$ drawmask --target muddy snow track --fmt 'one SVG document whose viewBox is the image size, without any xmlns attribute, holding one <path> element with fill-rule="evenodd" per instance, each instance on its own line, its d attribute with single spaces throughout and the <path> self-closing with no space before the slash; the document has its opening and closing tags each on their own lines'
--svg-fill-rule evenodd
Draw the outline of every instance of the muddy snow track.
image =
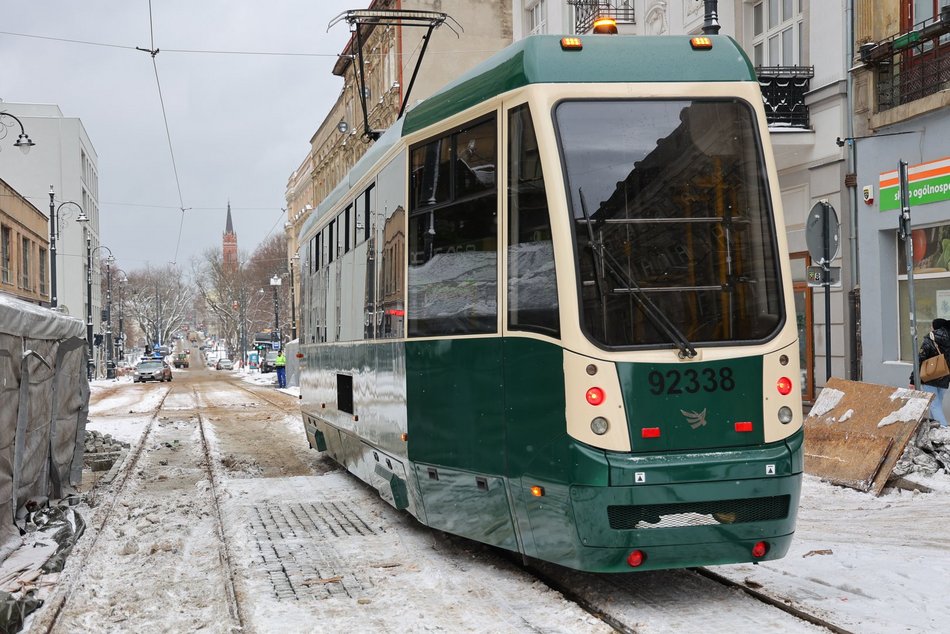
<svg viewBox="0 0 950 634">
<path fill-rule="evenodd" d="M 246 618 L 235 591 L 234 572 L 219 505 L 220 479 L 211 452 L 196 389 L 187 384 L 168 388 L 151 414 L 140 438 L 108 489 L 96 487 L 89 496 L 92 504 L 99 498 L 103 503 L 93 512 L 87 533 L 68 562 L 58 593 L 38 617 L 30 631 L 60 632 L 83 631 L 207 631 L 226 632 L 245 631 Z"/>
</svg>

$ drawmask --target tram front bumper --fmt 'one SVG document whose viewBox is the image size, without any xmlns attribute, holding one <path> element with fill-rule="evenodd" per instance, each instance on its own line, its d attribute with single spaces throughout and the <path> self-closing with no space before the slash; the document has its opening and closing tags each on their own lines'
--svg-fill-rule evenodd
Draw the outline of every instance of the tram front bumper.
<svg viewBox="0 0 950 634">
<path fill-rule="evenodd" d="M 583 570 L 599 572 L 624 572 L 772 560 L 785 556 L 795 530 L 801 487 L 801 441 L 734 452 L 719 452 L 715 461 L 707 454 L 701 478 L 697 478 L 698 453 L 633 458 L 623 467 L 624 458 L 611 461 L 611 482 L 624 482 L 615 486 L 544 483 L 545 497 L 526 499 L 532 539 L 524 542 L 536 550 L 531 556 Z M 642 564 L 633 569 L 626 560 L 632 550 L 640 550 L 646 555 Z M 764 556 L 754 557 L 751 548 L 762 540 L 769 546 Z"/>
</svg>

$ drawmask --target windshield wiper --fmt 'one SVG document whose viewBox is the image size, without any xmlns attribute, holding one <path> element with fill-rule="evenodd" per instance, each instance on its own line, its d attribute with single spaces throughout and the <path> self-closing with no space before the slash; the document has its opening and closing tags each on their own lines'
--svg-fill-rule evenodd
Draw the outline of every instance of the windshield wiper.
<svg viewBox="0 0 950 634">
<path fill-rule="evenodd" d="M 649 297 L 646 293 L 626 270 L 604 247 L 603 242 L 595 239 L 593 229 L 593 224 L 588 211 L 585 197 L 582 188 L 578 188 L 581 206 L 587 226 L 589 243 L 595 260 L 594 265 L 598 291 L 603 295 L 601 275 L 602 266 L 628 288 L 643 312 L 658 329 L 664 333 L 667 337 L 678 349 L 681 358 L 694 358 L 698 353 L 689 341 Z"/>
</svg>

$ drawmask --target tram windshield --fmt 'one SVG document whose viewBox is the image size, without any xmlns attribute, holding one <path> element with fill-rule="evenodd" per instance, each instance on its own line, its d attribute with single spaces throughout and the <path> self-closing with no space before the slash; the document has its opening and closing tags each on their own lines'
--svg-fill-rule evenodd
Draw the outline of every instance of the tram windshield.
<svg viewBox="0 0 950 634">
<path fill-rule="evenodd" d="M 573 219 L 581 299 L 581 324 L 589 338 L 603 346 L 673 346 L 689 357 L 695 344 L 762 341 L 776 331 L 782 321 L 783 310 L 777 246 L 763 160 L 752 109 L 744 102 L 733 100 L 628 100 L 622 101 L 564 101 L 557 106 L 555 115 Z"/>
</svg>

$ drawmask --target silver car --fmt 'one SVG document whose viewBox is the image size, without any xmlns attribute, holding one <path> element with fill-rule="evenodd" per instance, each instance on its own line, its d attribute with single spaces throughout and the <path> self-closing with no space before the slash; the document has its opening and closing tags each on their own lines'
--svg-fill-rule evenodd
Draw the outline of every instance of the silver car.
<svg viewBox="0 0 950 634">
<path fill-rule="evenodd" d="M 170 367 L 163 360 L 150 360 L 140 362 L 135 368 L 133 376 L 133 382 L 144 382 L 149 380 L 153 380 L 163 382 L 172 380 L 172 375 Z"/>
</svg>

